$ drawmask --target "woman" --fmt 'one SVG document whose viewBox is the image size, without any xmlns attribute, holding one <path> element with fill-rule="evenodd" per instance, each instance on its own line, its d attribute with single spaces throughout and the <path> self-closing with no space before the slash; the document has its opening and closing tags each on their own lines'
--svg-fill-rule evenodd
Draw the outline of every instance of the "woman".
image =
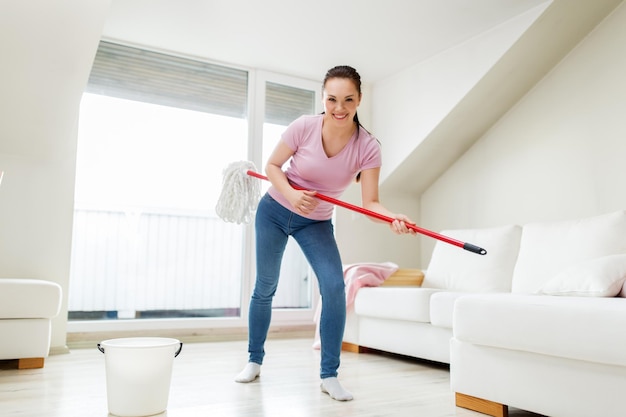
<svg viewBox="0 0 626 417">
<path fill-rule="evenodd" d="M 277 287 L 282 256 L 289 235 L 293 236 L 301 248 L 318 279 L 322 303 L 320 323 L 321 355 L 321 389 L 335 400 L 344 401 L 350 400 L 354 397 L 341 386 L 337 379 L 346 314 L 345 290 L 342 263 L 333 232 L 332 217 L 333 205 L 315 198 L 316 191 L 337 199 L 353 180 L 360 181 L 363 207 L 395 219 L 389 226 L 396 234 L 415 233 L 405 225 L 412 221 L 404 215 L 392 213 L 379 203 L 378 183 L 381 161 L 380 146 L 376 139 L 360 125 L 356 113 L 362 97 L 360 77 L 356 70 L 348 66 L 339 66 L 328 70 L 323 83 L 324 114 L 300 117 L 287 128 L 264 168 L 272 185 L 258 205 L 255 222 L 257 270 L 256 282 L 249 308 L 249 361 L 244 370 L 234 378 L 238 382 L 252 382 L 259 374 L 264 355 L 264 346 L 271 319 L 272 300 Z M 292 183 L 310 191 L 295 190 Z M 283 172 L 283 166 L 288 160 L 291 165 Z"/>
</svg>

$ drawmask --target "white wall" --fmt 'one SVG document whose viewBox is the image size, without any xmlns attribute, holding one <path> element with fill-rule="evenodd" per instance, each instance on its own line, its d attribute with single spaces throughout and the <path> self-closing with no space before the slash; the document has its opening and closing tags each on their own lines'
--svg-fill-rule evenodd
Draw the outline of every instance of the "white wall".
<svg viewBox="0 0 626 417">
<path fill-rule="evenodd" d="M 372 89 L 373 129 L 383 142 L 385 147 L 385 159 L 381 177 L 383 181 L 427 136 L 492 67 L 545 9 L 545 3 L 465 42 L 401 72 L 390 78 L 377 82 Z M 419 175 L 419 167 L 415 167 L 415 176 Z M 385 138 L 393 139 L 385 142 Z"/>
<path fill-rule="evenodd" d="M 336 212 L 336 236 L 343 262 L 347 264 L 361 262 L 394 262 L 404 268 L 419 267 L 419 260 L 420 240 L 416 237 L 409 235 L 396 235 L 391 232 L 387 223 L 375 222 L 363 215 L 339 207 Z M 387 195 L 381 192 L 380 198 L 383 205 L 394 212 L 406 214 L 417 222 L 419 217 L 418 206 L 413 196 L 403 196 Z M 361 206 L 361 192 L 359 184 L 354 184 L 342 195 L 342 200 Z"/>
<path fill-rule="evenodd" d="M 494 226 L 503 224 L 570 219 L 604 213 L 626 207 L 626 107 L 626 52 L 626 7 L 623 3 L 608 17 L 530 92 L 477 142 L 467 153 L 421 196 L 421 220 L 439 229 Z M 431 248 L 423 247 L 422 260 L 429 259 Z"/>
<path fill-rule="evenodd" d="M 75 163 L 79 104 L 95 53 L 110 0 L 4 0 L 0 17 L 0 53 L 3 63 L 0 69 L 0 170 L 6 171 L 0 190 L 0 277 L 35 278 L 57 282 L 63 287 L 64 294 L 68 293 L 74 192 Z M 66 341 L 67 300 L 64 299 L 61 313 L 53 323 L 52 348 L 63 349 Z"/>
<path fill-rule="evenodd" d="M 381 182 L 415 149 L 534 21 L 543 11 L 547 4 L 543 4 L 468 41 L 389 78 L 375 83 L 363 99 L 368 102 L 372 124 L 364 123 L 382 143 L 383 157 L 383 166 L 381 170 Z M 422 268 L 426 267 L 420 256 L 422 243 L 432 241 L 432 238 L 393 235 L 386 227 L 372 222 L 361 215 L 337 210 L 337 237 L 344 263 L 393 261 L 406 268 L 411 267 Z M 439 231 L 426 226 L 420 211 L 420 198 L 414 194 L 390 191 L 387 195 L 382 191 L 380 200 L 390 210 L 408 215 L 420 226 Z M 345 194 L 345 199 L 354 204 L 360 204 L 360 188 L 354 185 Z M 415 167 L 415 175 L 420 176 L 420 167 Z"/>
</svg>

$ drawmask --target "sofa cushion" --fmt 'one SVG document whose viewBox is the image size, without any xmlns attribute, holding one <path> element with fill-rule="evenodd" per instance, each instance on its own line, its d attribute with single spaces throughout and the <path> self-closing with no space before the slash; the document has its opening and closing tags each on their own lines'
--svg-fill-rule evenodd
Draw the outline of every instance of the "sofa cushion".
<svg viewBox="0 0 626 417">
<path fill-rule="evenodd" d="M 0 319 L 7 319 L 53 318 L 58 314 L 61 303 L 61 288 L 59 284 L 48 281 L 32 279 L 18 279 L 0 278 Z"/>
<path fill-rule="evenodd" d="M 626 366 L 626 338 L 623 334 L 626 324 L 626 303 L 620 298 L 572 297 L 557 297 L 542 295 L 510 294 L 474 294 L 459 298 L 455 304 L 453 333 L 456 339 L 473 344 L 528 352 L 612 365 Z"/>
<path fill-rule="evenodd" d="M 354 305 L 354 309 L 357 315 L 389 319 L 421 322 L 426 323 L 430 323 L 430 299 L 432 294 L 438 291 L 437 289 L 414 287 L 368 287 L 366 288 L 361 288 L 357 294 Z"/>
<path fill-rule="evenodd" d="M 463 250 L 456 246 L 440 241 L 436 243 L 431 259 L 425 274 L 423 287 L 447 289 L 455 291 L 478 292 L 501 291 L 511 291 L 511 279 L 518 253 L 522 227 L 515 225 L 494 228 L 453 230 L 442 231 L 443 235 L 465 242 L 474 244 L 487 249 L 487 254 L 483 256 Z"/>
<path fill-rule="evenodd" d="M 524 224 L 519 252 L 513 275 L 512 292 L 519 293 L 539 293 L 546 282 L 562 270 L 578 262 L 615 254 L 626 253 L 626 211 L 619 211 L 603 215 L 569 221 Z"/>
<path fill-rule="evenodd" d="M 543 286 L 542 290 L 543 294 L 556 295 L 612 297 L 618 295 L 622 289 L 626 276 L 626 254 L 620 254 L 603 257 L 577 263 L 565 269 L 552 278 Z"/>
<path fill-rule="evenodd" d="M 439 291 L 441 292 L 434 293 L 430 298 L 430 319 L 433 326 L 449 328 L 451 329 L 453 325 L 453 312 L 455 303 L 458 298 L 473 293 L 463 292 Z"/>
</svg>

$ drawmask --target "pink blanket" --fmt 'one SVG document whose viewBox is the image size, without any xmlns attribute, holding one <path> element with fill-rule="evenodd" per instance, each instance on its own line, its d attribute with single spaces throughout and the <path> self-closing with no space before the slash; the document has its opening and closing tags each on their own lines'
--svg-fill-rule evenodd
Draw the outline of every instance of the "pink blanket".
<svg viewBox="0 0 626 417">
<path fill-rule="evenodd" d="M 396 264 L 389 262 L 383 263 L 357 263 L 344 266 L 344 280 L 346 287 L 346 304 L 349 309 L 354 302 L 358 290 L 362 287 L 373 287 L 381 285 L 387 278 L 399 269 Z"/>
<path fill-rule="evenodd" d="M 359 263 L 344 265 L 343 271 L 344 275 L 344 280 L 346 288 L 346 306 L 348 311 L 351 309 L 358 291 L 362 287 L 373 287 L 381 285 L 387 278 L 399 269 L 398 265 L 391 262 L 386 262 L 382 263 Z M 319 320 L 321 313 L 321 299 L 315 314 L 316 329 L 315 340 L 313 346 L 316 350 L 320 348 L 319 331 Z"/>
</svg>

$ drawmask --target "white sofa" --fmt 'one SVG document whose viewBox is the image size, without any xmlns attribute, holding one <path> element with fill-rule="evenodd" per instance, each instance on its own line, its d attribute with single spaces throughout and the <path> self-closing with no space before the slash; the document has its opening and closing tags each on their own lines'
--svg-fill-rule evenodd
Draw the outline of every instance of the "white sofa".
<svg viewBox="0 0 626 417">
<path fill-rule="evenodd" d="M 44 360 L 49 353 L 51 338 L 51 320 L 59 313 L 62 295 L 61 288 L 57 283 L 34 279 L 18 279 L 0 278 L 0 360 L 17 360 L 18 369 L 39 368 L 44 367 Z"/>
<path fill-rule="evenodd" d="M 624 414 L 621 395 L 626 389 L 626 292 L 626 210 L 570 221 L 537 223 L 488 229 L 447 231 L 441 233 L 484 247 L 488 252 L 484 258 L 438 241 L 426 271 L 423 285 L 419 288 L 381 287 L 360 289 L 349 317 L 346 342 L 361 349 L 372 348 L 451 364 L 451 387 L 456 393 L 457 405 L 495 416 L 506 416 L 510 406 L 551 416 L 575 417 Z"/>
<path fill-rule="evenodd" d="M 369 348 L 446 363 L 451 362 L 449 345 L 452 334 L 452 322 L 454 301 L 459 297 L 474 292 L 510 292 L 512 274 L 519 247 L 521 226 L 513 225 L 479 230 L 465 230 L 443 231 L 444 235 L 481 246 L 488 251 L 486 256 L 479 255 L 442 242 L 437 242 L 421 285 L 368 287 L 359 289 L 354 302 L 354 308 L 349 310 L 344 340 L 347 349 L 363 351 Z M 395 275 L 388 279 L 393 282 Z"/>
</svg>

